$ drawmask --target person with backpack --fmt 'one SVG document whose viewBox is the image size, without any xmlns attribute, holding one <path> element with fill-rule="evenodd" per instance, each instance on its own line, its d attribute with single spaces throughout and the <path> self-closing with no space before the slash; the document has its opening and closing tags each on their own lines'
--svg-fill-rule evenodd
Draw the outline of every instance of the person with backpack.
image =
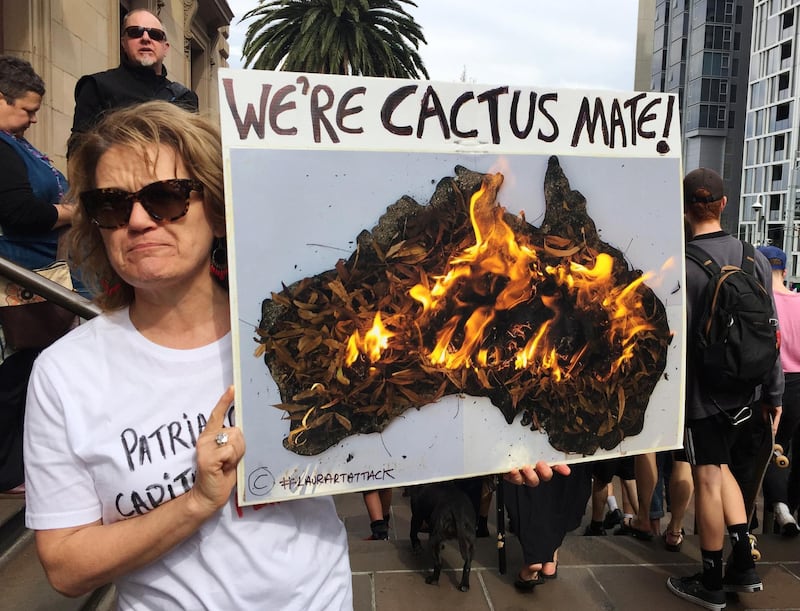
<svg viewBox="0 0 800 611">
<path fill-rule="evenodd" d="M 750 417 L 767 419 L 771 413 L 775 428 L 780 418 L 783 390 L 783 375 L 778 353 L 777 323 L 772 300 L 772 276 L 769 262 L 749 244 L 745 244 L 722 230 L 720 219 L 727 203 L 720 174 L 706 168 L 700 168 L 687 174 L 683 181 L 685 217 L 691 227 L 693 238 L 687 245 L 686 276 L 687 350 L 684 451 L 691 466 L 695 487 L 695 509 L 702 559 L 702 571 L 689 577 L 669 577 L 667 588 L 678 596 L 708 609 L 717 610 L 726 607 L 726 592 L 756 592 L 764 588 L 755 568 L 749 541 L 748 519 L 741 490 L 730 469 L 730 451 L 741 423 Z M 725 566 L 722 559 L 726 526 L 732 545 L 732 552 Z M 759 407 L 753 400 L 759 384 L 761 388 Z"/>
<path fill-rule="evenodd" d="M 164 27 L 159 18 L 145 9 L 134 9 L 127 13 L 121 25 L 121 61 L 118 67 L 102 72 L 82 76 L 75 86 L 75 107 L 72 131 L 68 144 L 68 157 L 75 147 L 77 137 L 98 122 L 101 117 L 110 110 L 157 99 L 167 101 L 192 112 L 198 112 L 199 103 L 197 95 L 188 88 L 167 78 L 167 70 L 163 63 L 170 47 Z"/>
</svg>

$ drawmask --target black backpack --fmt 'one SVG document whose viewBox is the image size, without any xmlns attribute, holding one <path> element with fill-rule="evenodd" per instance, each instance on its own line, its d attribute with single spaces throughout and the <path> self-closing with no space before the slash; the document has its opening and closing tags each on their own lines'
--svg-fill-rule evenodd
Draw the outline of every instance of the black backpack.
<svg viewBox="0 0 800 611">
<path fill-rule="evenodd" d="M 712 393 L 718 391 L 730 396 L 742 395 L 744 404 L 751 400 L 755 389 L 772 369 L 779 355 L 779 334 L 771 297 L 755 275 L 755 251 L 751 244 L 743 242 L 742 266 L 726 265 L 721 268 L 704 250 L 694 243 L 686 244 L 686 256 L 700 265 L 709 277 L 702 302 L 695 311 L 695 336 L 690 339 L 697 365 L 701 370 L 700 379 L 704 387 Z"/>
</svg>

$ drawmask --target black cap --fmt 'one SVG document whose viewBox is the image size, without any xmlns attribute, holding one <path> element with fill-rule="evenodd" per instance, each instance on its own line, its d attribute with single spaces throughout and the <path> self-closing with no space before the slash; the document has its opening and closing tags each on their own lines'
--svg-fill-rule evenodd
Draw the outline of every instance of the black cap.
<svg viewBox="0 0 800 611">
<path fill-rule="evenodd" d="M 687 174 L 683 181 L 684 197 L 684 204 L 689 205 L 695 203 L 711 203 L 722 199 L 724 194 L 724 184 L 720 175 L 716 172 L 707 168 L 699 168 Z"/>
</svg>

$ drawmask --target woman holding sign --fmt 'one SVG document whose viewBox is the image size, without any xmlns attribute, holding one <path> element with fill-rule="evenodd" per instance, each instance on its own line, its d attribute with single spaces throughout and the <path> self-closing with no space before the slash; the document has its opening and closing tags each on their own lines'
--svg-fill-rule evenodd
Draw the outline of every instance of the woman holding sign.
<svg viewBox="0 0 800 611">
<path fill-rule="evenodd" d="M 119 608 L 230 609 L 348 609 L 353 606 L 346 534 L 330 498 L 312 498 L 257 508 L 236 506 L 236 467 L 245 450 L 242 432 L 232 424 L 232 358 L 228 293 L 223 280 L 225 222 L 220 138 L 216 127 L 200 117 L 163 102 L 152 102 L 111 114 L 83 139 L 70 158 L 72 196 L 80 203 L 70 237 L 71 259 L 79 266 L 105 314 L 80 327 L 40 355 L 32 374 L 25 432 L 28 527 L 35 529 L 39 555 L 54 588 L 69 596 L 79 596 L 111 581 L 116 585 Z"/>
</svg>

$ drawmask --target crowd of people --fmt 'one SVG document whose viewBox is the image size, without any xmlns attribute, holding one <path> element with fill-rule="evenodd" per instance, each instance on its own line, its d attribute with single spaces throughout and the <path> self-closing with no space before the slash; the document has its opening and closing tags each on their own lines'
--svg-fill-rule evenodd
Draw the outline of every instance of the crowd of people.
<svg viewBox="0 0 800 611">
<path fill-rule="evenodd" d="M 36 350 L 11 374 L 12 354 L 1 365 L 2 398 L 16 396 L 16 405 L 4 400 L 0 487 L 6 495 L 25 495 L 27 526 L 34 530 L 39 557 L 54 588 L 75 597 L 113 581 L 121 608 L 250 608 L 345 609 L 353 607 L 346 532 L 329 497 L 305 499 L 254 510 L 236 505 L 236 467 L 245 452 L 244 438 L 235 423 L 229 299 L 226 272 L 222 153 L 218 127 L 198 113 L 197 95 L 167 78 L 163 61 L 170 46 L 162 23 L 148 10 L 132 10 L 122 24 L 120 67 L 79 79 L 66 176 L 23 137 L 41 105 L 46 86 L 27 61 L 0 56 L 0 220 L 0 255 L 32 270 L 52 263 L 63 255 L 103 312 L 42 352 Z M 777 441 L 796 457 L 800 440 L 800 297 L 785 287 L 786 253 L 769 245 L 752 255 L 756 278 L 773 296 L 782 339 L 780 356 L 760 383 L 757 396 L 711 393 L 692 348 L 707 275 L 687 258 L 687 321 L 686 430 L 683 450 L 568 466 L 539 463 L 505 473 L 502 490 L 511 529 L 522 548 L 523 563 L 513 585 L 526 593 L 558 575 L 558 551 L 568 533 L 578 528 L 591 501 L 591 518 L 582 534 L 589 536 L 619 535 L 660 542 L 668 551 L 679 552 L 688 528 L 699 533 L 703 570 L 690 577 L 669 577 L 666 587 L 678 596 L 709 609 L 725 608 L 725 592 L 762 590 L 748 538 L 751 521 L 733 464 L 742 411 L 751 409 L 750 421 L 774 427 Z M 727 203 L 719 174 L 702 167 L 687 174 L 683 186 L 688 242 L 699 245 L 720 265 L 739 265 L 743 243 L 721 230 L 720 217 Z M 800 470 L 769 467 L 764 482 L 764 500 L 781 535 L 796 537 Z M 152 451 L 146 461 L 125 442 L 127 431 L 146 435 L 172 423 L 187 423 L 192 441 Z M 364 493 L 372 540 L 388 539 L 392 489 Z M 487 515 L 495 480 L 478 478 L 461 483 L 473 502 L 479 536 L 488 536 Z M 683 524 L 693 494 L 696 526 Z M 613 478 L 619 478 L 620 503 L 614 492 Z M 731 553 L 723 559 L 726 529 Z"/>
</svg>

